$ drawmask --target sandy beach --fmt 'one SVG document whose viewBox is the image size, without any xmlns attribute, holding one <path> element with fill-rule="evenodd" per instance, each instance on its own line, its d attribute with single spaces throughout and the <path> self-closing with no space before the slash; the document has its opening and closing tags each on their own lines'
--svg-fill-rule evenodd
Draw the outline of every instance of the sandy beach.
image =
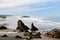
<svg viewBox="0 0 60 40">
<path fill-rule="evenodd" d="M 24 38 L 30 38 L 23 35 L 25 33 L 23 32 L 18 33 L 16 32 L 9 32 L 11 33 L 6 32 L 0 35 L 0 39 L 1 40 L 28 40 L 26 39 L 17 39 L 14 37 L 18 35 Z M 40 36 L 43 38 L 34 38 L 30 40 L 60 40 L 60 39 L 52 38 L 47 37 L 43 35 Z M 1 37 L 1 36 L 5 34 L 9 37 Z"/>
</svg>

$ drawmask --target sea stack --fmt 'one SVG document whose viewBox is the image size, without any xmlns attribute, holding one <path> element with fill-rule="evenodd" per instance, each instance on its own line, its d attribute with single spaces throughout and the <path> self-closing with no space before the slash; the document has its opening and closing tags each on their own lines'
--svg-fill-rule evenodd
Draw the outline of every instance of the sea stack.
<svg viewBox="0 0 60 40">
<path fill-rule="evenodd" d="M 21 31 L 19 32 L 24 32 L 29 30 L 29 28 L 21 21 L 23 20 L 18 20 L 18 25 L 16 29 L 17 30 Z"/>
<path fill-rule="evenodd" d="M 31 31 L 38 31 L 38 28 L 35 27 L 33 23 L 31 25 Z"/>
<path fill-rule="evenodd" d="M 22 18 L 30 18 L 30 16 L 22 16 Z"/>
</svg>

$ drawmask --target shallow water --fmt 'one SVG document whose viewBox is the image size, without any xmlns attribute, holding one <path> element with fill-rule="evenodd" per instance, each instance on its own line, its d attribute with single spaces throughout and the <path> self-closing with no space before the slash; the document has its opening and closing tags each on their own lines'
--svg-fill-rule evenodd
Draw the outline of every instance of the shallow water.
<svg viewBox="0 0 60 40">
<path fill-rule="evenodd" d="M 0 37 L 0 40 L 25 40 L 27 39 L 23 39 L 19 38 L 17 39 L 14 37 Z"/>
</svg>

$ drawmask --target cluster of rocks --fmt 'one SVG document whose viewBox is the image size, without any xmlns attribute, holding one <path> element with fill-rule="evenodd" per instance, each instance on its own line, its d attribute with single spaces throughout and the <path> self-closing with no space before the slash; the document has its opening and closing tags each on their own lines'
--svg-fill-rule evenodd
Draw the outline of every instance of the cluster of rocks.
<svg viewBox="0 0 60 40">
<path fill-rule="evenodd" d="M 31 38 L 41 38 L 41 33 L 39 32 L 35 33 L 37 32 L 34 33 L 30 32 L 26 32 L 25 31 L 24 36 L 27 36 Z"/>
<path fill-rule="evenodd" d="M 16 29 L 17 30 L 19 30 L 21 32 L 28 32 L 28 30 L 30 30 L 33 32 L 34 31 L 38 31 L 38 27 L 37 29 L 32 22 L 31 27 L 31 28 L 32 29 L 28 28 L 29 27 L 25 25 L 22 21 L 23 20 L 18 20 L 18 25 Z"/>
<path fill-rule="evenodd" d="M 53 38 L 60 38 L 60 29 L 54 29 L 50 31 L 46 33 L 45 32 L 45 36 Z"/>
<path fill-rule="evenodd" d="M 24 35 L 24 36 L 28 36 L 32 38 L 41 38 L 40 34 L 41 36 L 41 33 L 40 32 L 36 32 L 34 31 L 38 31 L 38 27 L 37 29 L 32 22 L 31 27 L 31 29 L 26 26 L 22 21 L 23 20 L 18 20 L 18 27 L 15 29 L 19 32 L 25 32 Z M 27 31 L 30 30 L 31 30 L 31 32 Z"/>
<path fill-rule="evenodd" d="M 32 40 L 29 38 L 25 38 L 21 36 L 17 35 L 14 37 L 13 38 L 17 40 L 17 39 L 21 40 L 25 39 L 24 40 L 26 39 L 27 40 Z M 12 37 L 5 34 L 0 37 L 5 38 L 10 38 Z M 4 40 L 5 40 L 5 39 L 4 38 Z"/>
</svg>

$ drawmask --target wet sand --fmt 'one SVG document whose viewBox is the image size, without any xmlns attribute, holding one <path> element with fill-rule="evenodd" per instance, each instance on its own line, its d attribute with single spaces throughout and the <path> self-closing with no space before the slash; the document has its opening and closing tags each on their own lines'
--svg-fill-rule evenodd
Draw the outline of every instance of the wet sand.
<svg viewBox="0 0 60 40">
<path fill-rule="evenodd" d="M 0 40 L 23 40 L 21 39 L 17 39 L 14 37 L 18 35 L 24 38 L 26 38 L 26 36 L 22 35 L 25 33 L 23 32 L 18 32 L 20 33 L 14 32 L 13 31 L 13 30 L 8 29 L 6 30 L 0 30 L 0 36 Z M 60 39 L 52 38 L 47 37 L 43 35 L 40 36 L 43 38 L 34 38 L 30 40 L 60 40 Z M 5 34 L 9 37 L 1 37 L 1 36 Z M 4 33 L 1 34 L 2 31 Z M 22 39 L 25 40 L 27 39 Z M 28 36 L 27 38 L 29 38 Z"/>
<path fill-rule="evenodd" d="M 0 37 L 0 40 L 26 40 L 28 39 L 23 39 L 19 38 L 21 39 L 17 39 L 14 37 Z M 30 40 L 60 40 L 60 39 L 50 38 L 46 37 L 42 37 L 42 39 L 40 38 L 34 38 Z"/>
<path fill-rule="evenodd" d="M 14 33 L 10 34 L 5 34 L 9 37 L 7 38 L 6 39 L 11 40 L 10 39 L 18 40 L 14 37 L 17 35 L 24 37 L 22 38 L 27 38 L 22 34 L 24 33 Z M 30 40 L 60 40 L 60 39 L 52 38 L 47 37 L 43 35 L 40 36 L 43 38 L 34 38 Z M 4 38 L 0 37 L 0 38 L 0 40 L 3 39 L 4 39 L 6 38 Z M 3 35 L 0 35 L 1 36 Z M 14 38 L 12 38 L 12 37 L 13 37 Z"/>
</svg>

